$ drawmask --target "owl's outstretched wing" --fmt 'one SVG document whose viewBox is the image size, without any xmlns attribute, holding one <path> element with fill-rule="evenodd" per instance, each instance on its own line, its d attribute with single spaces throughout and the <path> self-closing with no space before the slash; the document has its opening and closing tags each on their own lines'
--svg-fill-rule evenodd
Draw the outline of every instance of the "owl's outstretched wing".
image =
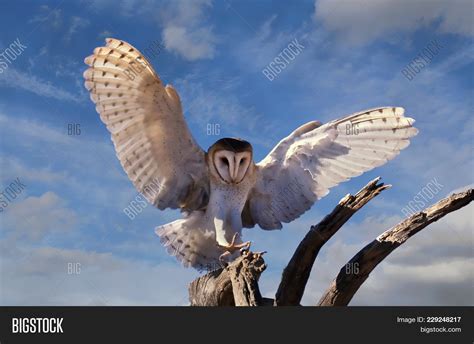
<svg viewBox="0 0 474 344">
<path fill-rule="evenodd" d="M 208 203 L 209 183 L 204 151 L 199 146 L 192 136 L 185 121 L 179 97 L 174 88 L 169 85 L 165 87 L 151 65 L 141 53 L 128 43 L 114 39 L 106 39 L 106 46 L 96 48 L 93 54 L 85 59 L 85 63 L 91 67 L 84 72 L 85 86 L 90 92 L 90 96 L 102 120 L 110 131 L 117 155 L 125 171 L 139 192 L 143 194 L 149 202 L 161 209 L 168 208 L 181 208 L 187 210 L 200 209 Z"/>
<path fill-rule="evenodd" d="M 313 203 L 326 195 L 331 187 L 383 164 L 392 159 L 403 149 L 409 145 L 409 139 L 418 133 L 417 129 L 413 127 L 414 119 L 404 117 L 404 109 L 399 107 L 383 107 L 360 112 L 322 125 L 318 122 L 309 122 L 296 130 L 277 144 L 273 150 L 257 165 L 259 175 L 256 185 L 250 193 L 242 215 L 243 225 L 249 228 L 257 224 L 264 229 L 278 229 L 282 227 L 282 222 L 288 223 L 301 215 L 311 207 Z"/>
</svg>

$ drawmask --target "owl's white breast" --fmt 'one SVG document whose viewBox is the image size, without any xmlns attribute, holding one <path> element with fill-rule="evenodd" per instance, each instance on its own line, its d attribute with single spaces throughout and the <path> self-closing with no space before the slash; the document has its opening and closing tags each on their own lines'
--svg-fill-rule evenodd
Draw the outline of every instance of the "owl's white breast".
<svg viewBox="0 0 474 344">
<path fill-rule="evenodd" d="M 245 178 L 240 184 L 230 184 L 216 183 L 211 180 L 210 191 L 210 197 L 206 213 L 209 221 L 213 223 L 216 231 L 216 239 L 219 244 L 224 244 L 229 243 L 235 233 L 240 233 L 242 227 L 241 214 L 247 200 L 249 192 L 255 183 L 255 178 L 249 176 L 249 178 Z"/>
</svg>

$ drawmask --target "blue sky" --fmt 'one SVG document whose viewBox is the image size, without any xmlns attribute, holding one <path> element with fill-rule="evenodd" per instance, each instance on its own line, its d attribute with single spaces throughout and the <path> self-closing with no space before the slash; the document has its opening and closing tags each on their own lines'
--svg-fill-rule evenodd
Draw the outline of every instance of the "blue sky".
<svg viewBox="0 0 474 344">
<path fill-rule="evenodd" d="M 324 0 L 289 3 L 270 1 L 167 1 L 103 0 L 99 1 L 16 1 L 2 4 L 0 15 L 0 54 L 18 39 L 27 48 L 0 73 L 0 186 L 2 190 L 19 177 L 27 188 L 0 213 L 1 304 L 47 304 L 174 305 L 187 303 L 187 285 L 198 273 L 181 267 L 164 250 L 154 232 L 154 227 L 179 218 L 178 211 L 159 211 L 149 206 L 132 221 L 122 211 L 137 194 L 118 163 L 107 131 L 83 87 L 84 59 L 109 36 L 127 41 L 141 51 L 158 42 L 165 47 L 151 62 L 165 83 L 173 84 L 179 93 L 192 133 L 204 149 L 223 136 L 240 136 L 253 144 L 257 161 L 293 129 L 310 120 L 326 121 L 372 107 L 391 105 L 404 107 L 420 132 L 396 160 L 337 187 L 299 219 L 279 231 L 267 232 L 256 228 L 243 232 L 257 250 L 267 250 L 268 268 L 262 278 L 262 291 L 271 297 L 277 287 L 281 271 L 310 225 L 318 222 L 346 193 L 353 193 L 377 175 L 392 186 L 360 212 L 322 249 L 303 302 L 313 305 L 343 264 L 370 240 L 403 218 L 401 210 L 433 177 L 444 187 L 427 203 L 432 203 L 452 192 L 473 185 L 473 32 L 472 1 L 402 1 Z M 449 216 L 414 237 L 379 266 L 354 299 L 353 304 L 379 305 L 388 304 L 460 304 L 473 298 L 472 205 Z M 271 82 L 261 72 L 295 38 L 305 49 Z M 401 72 L 434 39 L 441 47 L 425 67 L 409 81 Z M 69 136 L 67 130 L 69 124 L 80 124 L 81 135 Z M 81 274 L 66 274 L 70 263 L 80 263 Z M 219 125 L 220 135 L 207 135 L 208 125 Z"/>
</svg>

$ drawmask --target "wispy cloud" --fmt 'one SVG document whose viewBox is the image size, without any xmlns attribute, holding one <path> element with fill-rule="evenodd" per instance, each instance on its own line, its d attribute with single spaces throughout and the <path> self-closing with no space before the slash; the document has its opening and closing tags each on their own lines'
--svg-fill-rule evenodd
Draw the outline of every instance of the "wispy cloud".
<svg viewBox="0 0 474 344">
<path fill-rule="evenodd" d="M 77 16 L 65 16 L 61 8 L 51 8 L 47 5 L 41 5 L 37 14 L 33 18 L 29 20 L 29 23 L 38 26 L 36 27 L 42 26 L 51 30 L 55 31 L 57 35 L 63 34 L 62 39 L 66 42 L 70 42 L 73 36 L 81 29 L 85 28 L 91 24 L 89 19 Z"/>
<path fill-rule="evenodd" d="M 109 253 L 99 253 L 91 251 L 75 249 L 64 249 L 45 246 L 37 248 L 20 249 L 14 246 L 7 247 L 7 242 L 2 242 L 0 248 L 0 254 L 2 262 L 2 278 L 0 283 L 2 290 L 0 304 L 5 305 L 157 305 L 185 305 L 189 303 L 185 286 L 197 276 L 196 272 L 189 269 L 185 270 L 176 264 L 163 263 L 159 264 L 147 264 L 143 262 L 120 258 Z M 72 264 L 78 267 L 74 273 L 68 273 L 68 267 Z M 138 286 L 136 281 L 141 281 Z"/>
<path fill-rule="evenodd" d="M 0 176 L 0 181 L 1 185 L 6 184 L 9 180 L 15 176 L 22 176 L 27 182 L 44 183 L 51 184 L 49 183 L 67 182 L 69 175 L 65 172 L 59 172 L 54 170 L 50 167 L 38 167 L 36 168 L 25 165 L 25 163 L 16 157 L 7 155 L 0 155 L 0 166 L 4 172 Z M 7 169 L 9 173 L 5 173 Z M 0 119 L 0 125 L 2 122 Z"/>
<path fill-rule="evenodd" d="M 70 41 L 73 35 L 77 33 L 80 29 L 84 28 L 90 25 L 90 21 L 88 19 L 79 17 L 77 16 L 73 16 L 69 25 L 69 27 L 64 37 L 65 41 Z"/>
<path fill-rule="evenodd" d="M 111 37 L 113 37 L 113 35 L 112 31 L 106 30 L 104 30 L 98 34 L 98 38 L 103 39 Z"/>
<path fill-rule="evenodd" d="M 31 92 L 39 96 L 50 98 L 75 102 L 79 102 L 80 98 L 76 95 L 72 93 L 54 85 L 49 81 L 44 80 L 31 74 L 20 71 L 11 67 L 4 72 L 0 78 L 0 86 L 18 89 Z"/>
<path fill-rule="evenodd" d="M 208 74 L 205 82 L 199 80 L 199 74 L 191 74 L 185 78 L 177 80 L 175 85 L 180 94 L 184 107 L 185 114 L 189 117 L 190 122 L 200 128 L 202 133 L 206 133 L 207 124 L 220 124 L 221 135 L 226 136 L 237 136 L 252 141 L 253 144 L 259 144 L 269 148 L 271 142 L 263 137 L 262 133 L 271 131 L 273 124 L 265 121 L 262 115 L 252 106 L 245 106 L 236 94 L 239 81 L 235 79 L 228 79 L 224 80 L 214 75 L 212 76 Z"/>
<path fill-rule="evenodd" d="M 34 24 L 39 24 L 48 23 L 48 25 L 55 29 L 59 29 L 62 26 L 63 20 L 62 10 L 58 8 L 51 9 L 48 5 L 41 5 L 39 9 L 39 13 L 35 15 L 32 19 L 29 20 L 29 23 Z"/>
<path fill-rule="evenodd" d="M 322 23 L 328 30 L 337 32 L 343 41 L 355 44 L 364 44 L 379 38 L 387 39 L 387 35 L 409 33 L 434 24 L 440 32 L 461 34 L 469 36 L 474 36 L 474 28 L 472 24 L 472 17 L 473 5 L 471 0 L 458 0 L 451 3 L 442 0 L 422 1 L 416 1 L 404 0 L 400 1 L 384 0 L 380 1 L 358 0 L 316 0 L 315 5 L 315 20 Z"/>
</svg>

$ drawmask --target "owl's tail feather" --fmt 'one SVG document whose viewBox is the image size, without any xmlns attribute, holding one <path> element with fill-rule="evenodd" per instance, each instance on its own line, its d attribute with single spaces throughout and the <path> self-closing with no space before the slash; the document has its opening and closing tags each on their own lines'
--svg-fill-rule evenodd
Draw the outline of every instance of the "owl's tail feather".
<svg viewBox="0 0 474 344">
<path fill-rule="evenodd" d="M 224 251 L 216 245 L 215 231 L 211 229 L 207 229 L 203 218 L 204 212 L 198 211 L 194 211 L 185 218 L 160 226 L 155 229 L 155 233 L 159 236 L 162 243 L 167 249 L 169 254 L 176 257 L 184 266 L 196 268 L 199 271 L 209 271 L 218 269 L 222 266 L 218 258 Z"/>
</svg>

